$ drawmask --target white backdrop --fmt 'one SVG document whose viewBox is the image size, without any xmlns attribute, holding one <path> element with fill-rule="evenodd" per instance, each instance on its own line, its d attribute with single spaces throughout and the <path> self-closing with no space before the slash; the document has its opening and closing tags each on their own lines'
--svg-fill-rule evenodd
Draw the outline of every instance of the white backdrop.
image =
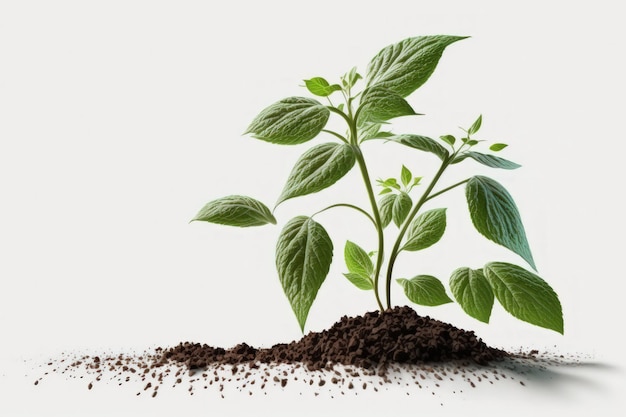
<svg viewBox="0 0 626 417">
<path fill-rule="evenodd" d="M 0 320 L 3 388 L 16 388 L 6 415 L 89 414 L 90 394 L 83 390 L 70 393 L 85 409 L 75 410 L 38 401 L 39 391 L 22 387 L 18 365 L 22 359 L 80 349 L 140 349 L 190 340 L 228 347 L 242 341 L 259 347 L 296 339 L 302 336 L 276 276 L 273 253 L 279 230 L 288 219 L 343 200 L 368 205 L 357 170 L 326 191 L 284 203 L 275 211 L 279 225 L 245 230 L 189 221 L 206 201 L 228 194 L 249 194 L 272 207 L 296 158 L 312 144 L 280 147 L 241 135 L 259 110 L 284 97 L 307 94 L 301 80 L 321 75 L 332 82 L 356 64 L 361 72 L 379 49 L 408 37 L 429 34 L 471 35 L 448 48 L 432 78 L 408 100 L 422 117 L 398 120 L 393 131 L 428 135 L 455 134 L 483 113 L 483 126 L 478 138 L 511 145 L 500 155 L 524 166 L 517 171 L 495 171 L 468 161 L 443 179 L 450 184 L 475 173 L 490 175 L 508 188 L 520 208 L 539 273 L 559 293 L 565 316 L 565 336 L 520 322 L 496 307 L 489 326 L 467 317 L 457 304 L 416 310 L 477 332 L 488 344 L 506 348 L 548 348 L 554 351 L 590 354 L 606 373 L 571 377 L 580 382 L 560 399 L 536 392 L 539 401 L 558 410 L 576 397 L 572 412 L 603 405 L 616 411 L 618 385 L 624 386 L 621 352 L 624 235 L 623 166 L 624 31 L 616 2 L 384 1 L 265 2 L 113 1 L 1 2 L 0 15 Z M 448 207 L 448 229 L 440 244 L 422 253 L 401 256 L 397 276 L 432 274 L 444 279 L 458 266 L 478 267 L 494 259 L 525 265 L 521 259 L 481 237 L 471 226 L 461 188 L 433 202 L 431 207 Z M 342 251 L 346 238 L 374 250 L 375 237 L 367 222 L 349 210 L 338 209 L 318 216 L 335 242 L 335 261 L 310 313 L 306 331 L 326 329 L 343 314 L 359 314 L 377 308 L 370 294 L 356 290 L 343 278 Z M 428 179 L 436 168 L 432 157 L 373 142 L 363 147 L 373 178 L 399 175 L 401 163 Z M 173 403 L 133 404 L 134 398 L 118 393 L 115 402 L 131 410 L 203 412 L 203 404 L 179 398 Z M 260 407 L 252 398 L 244 403 L 213 402 L 210 410 L 235 413 Z M 372 397 L 373 403 L 341 403 L 348 409 L 379 409 L 385 401 Z M 415 411 L 415 403 L 393 402 L 397 413 Z M 524 410 L 538 406 L 531 395 L 518 406 Z M 397 287 L 393 297 L 397 304 L 408 303 Z M 320 412 L 330 405 L 319 401 L 310 408 Z"/>
</svg>

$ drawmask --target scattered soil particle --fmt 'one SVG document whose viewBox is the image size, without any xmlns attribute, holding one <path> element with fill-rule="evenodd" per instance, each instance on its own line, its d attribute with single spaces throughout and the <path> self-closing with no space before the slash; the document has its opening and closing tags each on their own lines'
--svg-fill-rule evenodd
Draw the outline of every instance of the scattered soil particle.
<svg viewBox="0 0 626 417">
<path fill-rule="evenodd" d="M 188 392 L 193 396 L 196 385 L 206 390 L 215 389 L 222 398 L 235 390 L 250 395 L 261 390 L 266 395 L 271 386 L 289 389 L 287 385 L 312 392 L 316 397 L 326 390 L 332 399 L 339 392 L 343 395 L 357 395 L 371 384 L 373 392 L 379 392 L 387 384 L 418 389 L 439 387 L 448 374 L 457 375 L 473 388 L 482 381 L 493 383 L 486 373 L 496 380 L 505 379 L 511 380 L 567 360 L 556 358 L 544 359 L 538 350 L 515 354 L 488 346 L 471 331 L 466 331 L 440 321 L 418 315 L 411 307 L 397 307 L 381 313 L 377 311 L 354 317 L 345 316 L 327 330 L 309 333 L 297 341 L 277 344 L 269 348 L 255 348 L 243 342 L 229 349 L 184 341 L 172 347 L 160 347 L 137 354 L 62 355 L 62 358 L 47 361 L 47 366 L 53 368 L 42 375 L 57 373 L 76 378 L 93 377 L 87 386 L 89 390 L 104 377 L 121 385 L 137 383 L 135 394 L 140 395 L 145 392 L 155 398 L 160 386 L 188 384 Z M 43 376 L 35 380 L 34 385 L 40 385 Z M 504 372 L 513 372 L 509 379 Z M 527 386 L 522 380 L 519 385 Z"/>
</svg>

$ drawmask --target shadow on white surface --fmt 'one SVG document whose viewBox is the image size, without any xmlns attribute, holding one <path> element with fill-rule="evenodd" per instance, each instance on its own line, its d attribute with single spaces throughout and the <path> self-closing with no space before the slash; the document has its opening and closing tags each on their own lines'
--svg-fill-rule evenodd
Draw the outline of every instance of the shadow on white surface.
<svg viewBox="0 0 626 417">
<path fill-rule="evenodd" d="M 254 368 L 239 366 L 235 373 L 230 366 L 199 371 L 192 375 L 184 368 L 172 366 L 163 378 L 142 378 L 142 373 L 103 367 L 101 372 L 95 372 L 83 358 L 83 366 L 68 366 L 71 359 L 95 356 L 91 355 L 66 355 L 65 359 L 7 361 L 3 362 L 0 383 L 3 400 L 0 404 L 0 414 L 9 416 L 96 415 L 170 415 L 181 412 L 208 415 L 218 412 L 222 415 L 290 415 L 296 406 L 299 416 L 327 415 L 340 412 L 347 415 L 392 412 L 396 415 L 415 415 L 416 408 L 434 415 L 475 410 L 483 415 L 495 415 L 507 410 L 508 415 L 536 414 L 547 415 L 551 412 L 566 412 L 570 415 L 586 415 L 582 410 L 597 409 L 607 416 L 620 416 L 624 406 L 620 391 L 624 381 L 623 369 L 608 362 L 600 362 L 582 355 L 539 354 L 534 357 L 516 357 L 485 366 L 467 363 L 452 363 L 407 367 L 391 367 L 385 381 L 376 375 L 352 374 L 351 370 L 339 367 L 334 371 L 312 372 L 286 365 Z M 155 384 L 146 389 L 147 380 Z M 122 354 L 127 359 L 134 354 Z M 135 364 L 128 362 L 130 369 Z"/>
</svg>

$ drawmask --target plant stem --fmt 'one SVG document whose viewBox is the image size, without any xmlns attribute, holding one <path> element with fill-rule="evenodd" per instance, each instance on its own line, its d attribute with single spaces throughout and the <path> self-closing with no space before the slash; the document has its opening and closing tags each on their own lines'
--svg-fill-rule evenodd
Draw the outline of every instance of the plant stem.
<svg viewBox="0 0 626 417">
<path fill-rule="evenodd" d="M 348 125 L 352 125 L 352 121 L 351 118 L 342 111 L 334 107 L 327 107 L 330 111 L 335 113 L 341 116 L 348 124 Z"/>
<path fill-rule="evenodd" d="M 435 193 L 427 197 L 424 201 L 425 202 L 430 200 L 454 188 L 468 182 L 471 179 L 469 178 L 450 186 Z"/>
<path fill-rule="evenodd" d="M 397 257 L 400 251 L 400 246 L 404 236 L 411 222 L 426 201 L 430 198 L 429 195 L 445 170 L 456 155 L 456 153 L 444 160 L 436 174 L 419 200 L 405 221 L 403 226 L 396 240 L 392 250 L 387 268 L 386 283 L 386 300 L 387 308 L 391 309 L 391 284 L 393 268 Z"/>
<path fill-rule="evenodd" d="M 311 217 L 321 213 L 332 208 L 339 207 L 346 207 L 354 209 L 360 212 L 366 216 L 369 220 L 371 220 L 375 227 L 376 227 L 376 222 L 374 218 L 368 213 L 364 210 L 354 205 L 346 203 L 339 203 L 327 207 L 313 214 Z"/>
<path fill-rule="evenodd" d="M 354 147 L 356 157 L 366 188 L 373 212 L 378 239 L 378 247 L 376 265 L 374 277 L 374 289 L 375 297 L 381 312 L 383 311 L 383 307 L 379 293 L 379 277 L 384 256 L 384 240 L 382 224 L 377 204 L 369 175 L 363 155 L 359 146 L 354 144 Z"/>
<path fill-rule="evenodd" d="M 381 312 L 383 312 L 383 305 L 380 298 L 379 291 L 379 278 L 384 256 L 384 239 L 382 223 L 375 196 L 371 183 L 370 177 L 367 168 L 362 152 L 358 144 L 358 136 L 356 122 L 349 117 L 350 139 L 361 173 L 365 185 L 372 209 L 378 240 L 378 247 L 376 265 L 374 277 L 374 292 L 377 303 Z M 350 102 L 348 108 L 349 114 L 352 114 Z"/>
<path fill-rule="evenodd" d="M 349 141 L 342 135 L 336 132 L 330 130 L 324 129 L 322 129 L 322 132 L 328 133 L 336 137 L 345 143 L 349 143 Z"/>
<path fill-rule="evenodd" d="M 374 292 L 377 304 L 381 312 L 383 312 L 383 306 L 379 292 L 379 279 L 384 257 L 384 241 L 383 228 L 378 207 L 365 160 L 362 152 L 359 146 L 358 133 L 356 119 L 356 115 L 353 115 L 352 102 L 352 98 L 350 94 L 350 89 L 345 96 L 346 100 L 347 114 L 334 107 L 330 107 L 329 110 L 340 115 L 347 123 L 349 127 L 349 142 L 352 146 L 357 160 L 370 202 L 372 208 L 374 225 L 377 232 L 378 243 L 377 257 L 374 278 Z"/>
</svg>

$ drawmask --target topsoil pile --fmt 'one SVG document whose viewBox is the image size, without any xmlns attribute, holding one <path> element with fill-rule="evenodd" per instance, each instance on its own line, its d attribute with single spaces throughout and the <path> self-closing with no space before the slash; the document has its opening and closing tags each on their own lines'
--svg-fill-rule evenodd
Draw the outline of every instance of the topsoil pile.
<svg viewBox="0 0 626 417">
<path fill-rule="evenodd" d="M 489 347 L 472 332 L 459 329 L 449 324 L 426 317 L 419 316 L 412 308 L 404 306 L 387 310 L 382 314 L 377 311 L 354 317 L 343 317 L 329 329 L 321 332 L 311 332 L 298 341 L 287 344 L 278 344 L 266 349 L 258 349 L 243 343 L 228 350 L 203 344 L 186 342 L 164 350 L 161 363 L 172 361 L 186 365 L 189 369 L 204 368 L 214 365 L 228 364 L 233 365 L 247 363 L 301 363 L 312 371 L 332 368 L 334 364 L 346 365 L 367 369 L 384 369 L 391 364 L 418 364 L 426 362 L 442 362 L 463 359 L 469 359 L 482 365 L 509 355 L 504 351 Z"/>
<path fill-rule="evenodd" d="M 226 388 L 253 393 L 252 387 L 262 390 L 272 384 L 285 388 L 290 377 L 317 395 L 326 383 L 326 375 L 331 375 L 330 382 L 336 387 L 346 386 L 350 391 L 357 385 L 365 389 L 369 386 L 364 376 L 377 378 L 376 386 L 392 382 L 389 375 L 400 369 L 412 370 L 411 380 L 419 389 L 426 378 L 424 372 L 433 374 L 437 388 L 444 378 L 462 377 L 474 388 L 474 381 L 491 380 L 483 369 L 478 373 L 477 369 L 492 362 L 517 356 L 488 346 L 471 331 L 466 331 L 440 321 L 420 316 L 412 308 L 404 306 L 388 310 L 383 313 L 377 311 L 354 317 L 344 316 L 328 330 L 309 333 L 299 340 L 266 348 L 255 348 L 243 343 L 229 349 L 196 343 L 185 342 L 172 347 L 161 347 L 138 354 L 64 355 L 47 363 L 51 372 L 79 378 L 92 376 L 87 388 L 91 389 L 106 376 L 120 385 L 138 381 L 143 387 L 136 395 L 149 391 L 155 397 L 160 387 L 171 382 L 175 386 L 189 383 L 189 392 L 193 394 L 195 385 L 207 389 L 216 386 L 223 397 Z M 296 368 L 306 372 L 306 377 L 294 375 Z M 497 380 L 505 375 L 494 370 L 492 377 Z M 290 374 L 282 364 L 291 367 Z M 34 381 L 37 386 L 42 377 Z"/>
</svg>

